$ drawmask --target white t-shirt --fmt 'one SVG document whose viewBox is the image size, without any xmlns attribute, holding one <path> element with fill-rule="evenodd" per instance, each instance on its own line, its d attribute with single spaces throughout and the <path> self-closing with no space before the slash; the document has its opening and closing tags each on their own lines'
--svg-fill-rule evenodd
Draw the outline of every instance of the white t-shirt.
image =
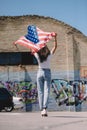
<svg viewBox="0 0 87 130">
<path fill-rule="evenodd" d="M 39 55 L 36 53 L 34 55 L 36 58 L 38 62 L 40 70 L 41 68 L 45 69 L 43 68 L 47 69 L 50 69 L 50 62 L 52 54 L 49 55 L 45 61 L 41 62 L 40 61 Z"/>
</svg>

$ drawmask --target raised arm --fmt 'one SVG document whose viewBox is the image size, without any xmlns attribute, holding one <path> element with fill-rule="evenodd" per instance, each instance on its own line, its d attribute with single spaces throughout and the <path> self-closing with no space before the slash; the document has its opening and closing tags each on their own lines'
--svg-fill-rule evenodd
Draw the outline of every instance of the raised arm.
<svg viewBox="0 0 87 130">
<path fill-rule="evenodd" d="M 57 46 L 57 33 L 54 37 L 55 41 L 54 40 L 54 45 L 51 51 L 51 54 L 54 54 L 56 50 Z"/>
</svg>

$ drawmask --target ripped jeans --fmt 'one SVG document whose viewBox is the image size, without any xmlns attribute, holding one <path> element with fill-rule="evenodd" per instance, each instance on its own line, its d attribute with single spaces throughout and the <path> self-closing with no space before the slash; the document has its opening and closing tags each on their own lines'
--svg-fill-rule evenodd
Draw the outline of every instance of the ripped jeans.
<svg viewBox="0 0 87 130">
<path fill-rule="evenodd" d="M 37 73 L 37 86 L 38 94 L 39 104 L 40 110 L 46 109 L 48 106 L 48 101 L 50 92 L 51 78 L 51 70 L 49 69 L 39 69 Z"/>
</svg>

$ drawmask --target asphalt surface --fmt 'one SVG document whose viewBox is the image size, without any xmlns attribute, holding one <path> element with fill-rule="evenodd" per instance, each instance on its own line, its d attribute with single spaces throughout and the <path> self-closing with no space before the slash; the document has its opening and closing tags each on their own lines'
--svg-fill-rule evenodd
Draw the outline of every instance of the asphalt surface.
<svg viewBox="0 0 87 130">
<path fill-rule="evenodd" d="M 73 130 L 71 129 L 80 130 L 86 130 L 87 128 L 87 112 L 59 112 L 57 111 L 53 112 L 49 112 L 48 110 L 48 117 L 41 117 L 40 112 L 13 112 L 9 113 L 3 112 L 0 113 L 0 130 Z"/>
</svg>

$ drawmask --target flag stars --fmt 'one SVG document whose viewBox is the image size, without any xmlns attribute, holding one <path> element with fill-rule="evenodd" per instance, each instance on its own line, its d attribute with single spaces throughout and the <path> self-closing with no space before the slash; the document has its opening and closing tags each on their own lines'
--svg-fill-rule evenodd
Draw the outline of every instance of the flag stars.
<svg viewBox="0 0 87 130">
<path fill-rule="evenodd" d="M 28 27 L 28 33 L 25 37 L 29 40 L 36 44 L 37 43 L 39 42 L 37 31 L 35 26 L 33 25 L 29 26 Z"/>
</svg>

